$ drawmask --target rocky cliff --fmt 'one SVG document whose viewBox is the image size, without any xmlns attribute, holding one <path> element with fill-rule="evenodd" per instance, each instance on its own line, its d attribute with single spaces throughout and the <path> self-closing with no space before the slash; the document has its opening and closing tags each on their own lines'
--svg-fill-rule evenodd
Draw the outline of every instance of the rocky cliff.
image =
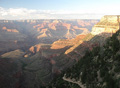
<svg viewBox="0 0 120 88">
<path fill-rule="evenodd" d="M 83 34 L 76 36 L 76 38 L 70 39 L 63 39 L 56 41 L 51 45 L 51 49 L 59 49 L 67 47 L 73 46 L 83 39 L 83 37 L 84 39 L 86 35 L 81 35 Z"/>
<path fill-rule="evenodd" d="M 120 62 L 119 58 L 120 56 L 120 41 L 119 39 L 120 35 L 120 31 L 117 31 L 112 37 L 108 38 L 104 47 L 96 47 L 91 51 L 86 52 L 85 56 L 79 60 L 77 64 L 75 65 L 70 69 L 66 70 L 66 72 L 63 78 L 64 80 L 69 82 L 74 83 L 80 86 L 80 88 L 111 88 L 115 88 L 120 87 L 119 80 L 120 82 L 120 74 L 119 65 L 118 65 Z M 63 85 L 63 82 L 62 83 Z"/>
<path fill-rule="evenodd" d="M 107 15 L 101 18 L 103 19 L 99 20 L 101 21 L 99 22 L 92 28 L 92 32 L 90 32 L 94 35 L 100 34 L 103 33 L 111 33 L 111 34 L 116 32 L 120 27 L 119 28 L 120 25 L 119 19 L 120 21 L 120 15 Z"/>
<path fill-rule="evenodd" d="M 83 88 L 120 88 L 120 69 L 119 71 L 120 61 L 119 59 L 120 55 L 120 35 L 119 24 L 119 19 L 118 21 L 119 16 L 108 16 L 104 16 L 101 20 L 97 25 L 95 32 L 92 31 L 93 37 L 91 34 L 91 40 L 90 38 L 85 40 L 85 41 L 72 50 L 72 52 L 66 55 L 73 59 L 78 58 L 78 61 L 73 67 L 66 70 L 65 71 L 60 77 L 51 83 L 52 85 L 52 87 L 61 88 Z M 106 27 L 106 31 L 104 30 L 99 30 L 99 25 L 107 25 Z M 111 34 L 113 35 L 108 38 L 105 36 L 101 36 L 101 33 L 102 34 Z M 111 27 L 112 24 L 118 24 L 116 25 L 112 25 L 117 28 L 116 29 L 110 29 Z M 115 34 L 113 30 L 116 30 L 117 32 Z M 60 59 L 66 59 L 65 57 L 63 58 L 63 57 Z M 103 23 L 103 24 L 100 22 L 105 22 L 106 24 Z M 83 55 L 81 58 L 81 54 Z M 51 88 L 51 85 L 50 87 L 47 88 Z M 100 34 L 100 35 L 98 35 L 96 34 Z M 104 19 L 107 18 L 106 20 Z M 93 27 L 94 28 L 96 25 Z M 112 30 L 112 32 L 110 31 L 111 30 Z M 117 19 L 115 18 L 117 17 Z M 108 24 L 109 22 L 109 26 Z M 119 31 L 117 31 L 118 29 Z M 89 35 L 88 37 L 90 37 Z M 102 26 L 101 27 L 102 29 Z M 85 52 L 86 51 L 88 52 Z"/>
</svg>

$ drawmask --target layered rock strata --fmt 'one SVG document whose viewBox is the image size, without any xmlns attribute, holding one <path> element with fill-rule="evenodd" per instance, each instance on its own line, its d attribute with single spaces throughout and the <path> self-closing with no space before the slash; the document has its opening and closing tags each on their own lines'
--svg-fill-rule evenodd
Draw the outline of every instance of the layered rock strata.
<svg viewBox="0 0 120 88">
<path fill-rule="evenodd" d="M 107 15 L 101 18 L 103 19 L 99 20 L 101 21 L 99 22 L 92 28 L 92 32 L 90 32 L 94 35 L 97 35 L 103 33 L 109 33 L 113 34 L 114 33 L 119 29 L 120 29 L 120 15 Z"/>
</svg>

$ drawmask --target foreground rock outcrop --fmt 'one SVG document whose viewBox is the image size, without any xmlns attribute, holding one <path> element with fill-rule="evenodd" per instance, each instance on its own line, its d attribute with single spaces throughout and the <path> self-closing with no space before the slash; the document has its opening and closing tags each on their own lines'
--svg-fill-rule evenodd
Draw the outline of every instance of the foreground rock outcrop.
<svg viewBox="0 0 120 88">
<path fill-rule="evenodd" d="M 90 32 L 94 35 L 97 35 L 103 33 L 111 33 L 112 34 L 116 32 L 120 27 L 120 21 L 119 23 L 120 19 L 120 15 L 107 15 L 101 18 L 103 19 L 99 20 L 101 21 L 99 22 L 92 28 L 92 32 Z"/>
</svg>

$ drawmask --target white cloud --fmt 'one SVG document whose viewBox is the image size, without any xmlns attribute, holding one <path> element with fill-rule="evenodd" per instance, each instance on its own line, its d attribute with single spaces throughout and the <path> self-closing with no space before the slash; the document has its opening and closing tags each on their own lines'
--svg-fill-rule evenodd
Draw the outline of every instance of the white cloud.
<svg viewBox="0 0 120 88">
<path fill-rule="evenodd" d="M 90 9 L 75 11 L 59 10 L 38 10 L 34 9 L 18 8 L 11 8 L 7 9 L 0 7 L 0 19 L 16 20 L 17 18 L 17 20 L 22 19 L 100 19 L 103 15 L 107 15 L 108 13 L 108 15 L 112 13 L 110 9 L 105 9 L 105 7 L 103 11 L 102 8 L 103 9 L 101 6 L 102 9 L 91 9 L 90 11 Z M 112 11 L 114 11 L 114 8 L 112 8 Z M 116 12 L 113 12 L 113 14 L 116 14 Z"/>
</svg>

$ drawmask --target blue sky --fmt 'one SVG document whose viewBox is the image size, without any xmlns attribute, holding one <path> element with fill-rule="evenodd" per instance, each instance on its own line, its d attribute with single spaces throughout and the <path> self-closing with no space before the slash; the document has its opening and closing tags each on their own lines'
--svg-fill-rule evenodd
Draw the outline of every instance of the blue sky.
<svg viewBox="0 0 120 88">
<path fill-rule="evenodd" d="M 55 19 L 99 19 L 104 15 L 115 15 L 115 14 L 119 15 L 120 13 L 120 0 L 0 0 L 0 19 L 33 19 L 50 19 L 48 18 Z M 26 15 L 30 15 L 28 16 Z M 25 17 L 27 16 L 27 18 Z"/>
</svg>

